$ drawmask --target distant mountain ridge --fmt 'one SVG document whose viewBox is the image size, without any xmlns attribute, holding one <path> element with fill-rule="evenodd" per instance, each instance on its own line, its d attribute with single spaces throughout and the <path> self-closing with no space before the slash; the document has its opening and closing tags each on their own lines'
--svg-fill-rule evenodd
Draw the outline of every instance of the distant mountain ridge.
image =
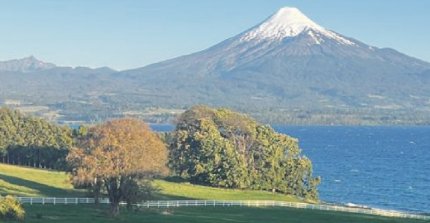
<svg viewBox="0 0 430 223">
<path fill-rule="evenodd" d="M 37 59 L 33 56 L 31 56 L 24 58 L 20 59 L 16 59 L 5 61 L 0 61 L 0 71 L 6 71 L 23 72 L 27 72 L 50 69 L 56 67 L 56 65 L 51 63 L 46 63 Z"/>
<path fill-rule="evenodd" d="M 352 124 L 381 123 L 404 123 L 405 116 L 412 120 L 416 118 L 421 123 L 430 123 L 430 68 L 430 63 L 408 56 L 392 49 L 375 47 L 322 27 L 307 17 L 299 9 L 286 7 L 281 9 L 260 24 L 205 50 L 136 69 L 117 72 L 108 68 L 95 69 L 85 68 L 65 68 L 42 62 L 34 59 L 19 61 L 0 62 L 0 98 L 24 99 L 36 103 L 42 103 L 61 111 L 63 116 L 75 119 L 99 119 L 122 116 L 126 114 L 137 114 L 150 107 L 154 108 L 182 109 L 197 104 L 206 104 L 216 106 L 226 106 L 252 114 L 262 120 L 270 122 L 323 124 L 342 123 Z M 15 74 L 32 72 L 31 77 Z M 88 110 L 84 116 L 78 114 Z"/>
</svg>

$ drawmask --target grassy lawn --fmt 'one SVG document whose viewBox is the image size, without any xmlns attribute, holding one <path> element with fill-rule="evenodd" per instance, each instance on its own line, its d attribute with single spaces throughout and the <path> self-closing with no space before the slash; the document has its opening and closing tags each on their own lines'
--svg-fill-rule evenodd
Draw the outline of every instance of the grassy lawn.
<svg viewBox="0 0 430 223">
<path fill-rule="evenodd" d="M 45 170 L 21 167 L 10 165 L 0 164 L 0 194 L 3 195 L 10 194 L 18 196 L 45 196 L 68 197 L 84 196 L 85 195 L 84 191 L 73 189 L 73 186 L 70 184 L 68 175 L 63 172 Z"/>
<path fill-rule="evenodd" d="M 9 194 L 20 196 L 38 196 L 73 197 L 81 197 L 86 195 L 85 191 L 73 189 L 69 181 L 69 177 L 66 173 L 57 171 L 51 171 L 0 164 L 0 194 L 4 195 Z M 214 188 L 183 183 L 170 182 L 162 180 L 156 180 L 155 183 L 160 190 L 156 195 L 156 199 L 206 199 L 210 200 L 214 199 L 221 200 L 270 200 L 293 201 L 300 201 L 297 198 L 279 194 L 273 194 L 269 192 L 245 190 L 234 190 Z"/>
<path fill-rule="evenodd" d="M 224 189 L 201 186 L 188 183 L 182 183 L 170 182 L 162 180 L 156 180 L 155 184 L 161 190 L 158 195 L 156 199 L 187 199 L 210 200 L 273 200 L 284 201 L 297 202 L 302 201 L 297 198 L 292 196 L 288 196 L 280 194 L 275 194 L 268 192 L 263 191 L 241 190 Z"/>
<path fill-rule="evenodd" d="M 133 211 L 122 210 L 121 215 L 117 218 L 109 218 L 107 212 L 107 205 L 102 208 L 96 208 L 91 205 L 78 206 L 74 205 L 31 205 L 25 205 L 27 213 L 25 222 L 34 223 L 42 223 L 56 222 L 69 223 L 80 222 L 84 223 L 88 222 L 95 223 L 109 222 L 136 223 L 142 222 L 161 223 L 214 223 L 225 222 L 262 223 L 260 222 L 271 223 L 279 222 L 288 223 L 385 223 L 424 223 L 425 221 L 405 219 L 398 219 L 365 215 L 333 212 L 283 208 L 256 208 L 234 207 L 188 207 L 168 209 L 144 209 Z"/>
<path fill-rule="evenodd" d="M 234 207 L 185 207 L 169 209 L 143 209 L 136 211 L 122 210 L 122 214 L 118 218 L 112 219 L 108 217 L 107 206 L 96 207 L 92 205 L 25 205 L 25 209 L 27 213 L 25 222 L 80 222 L 84 223 L 89 222 L 95 223 L 100 222 L 173 222 L 177 223 L 186 222 L 197 222 L 201 223 L 218 222 L 279 222 L 294 223 L 299 222 L 314 223 L 366 223 L 420 223 L 426 221 L 382 217 L 366 215 L 336 212 L 283 208 L 256 208 Z M 73 189 L 68 180 L 68 175 L 63 172 L 51 171 L 0 164 L 0 195 L 10 194 L 21 196 L 46 196 L 67 197 L 86 196 L 85 191 Z M 244 190 L 229 190 L 161 180 L 156 180 L 155 183 L 160 190 L 155 199 L 196 199 L 219 200 L 266 200 L 301 201 L 295 197 L 278 194 L 273 194 L 269 192 Z"/>
</svg>

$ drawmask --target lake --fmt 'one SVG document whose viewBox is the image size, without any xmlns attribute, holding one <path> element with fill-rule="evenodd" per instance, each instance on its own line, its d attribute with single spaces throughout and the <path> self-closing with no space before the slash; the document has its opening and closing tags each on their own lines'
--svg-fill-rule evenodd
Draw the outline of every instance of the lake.
<svg viewBox="0 0 430 223">
<path fill-rule="evenodd" d="M 288 134 L 299 139 L 300 146 L 303 150 L 303 153 L 311 159 L 313 163 L 314 175 L 322 176 L 322 182 L 319 188 L 321 201 L 340 203 L 352 203 L 387 209 L 392 209 L 422 212 L 430 212 L 430 127 L 376 127 L 314 126 L 273 126 L 277 131 Z M 159 126 L 153 125 L 153 130 L 164 131 L 170 131 L 174 127 L 163 125 Z"/>
</svg>

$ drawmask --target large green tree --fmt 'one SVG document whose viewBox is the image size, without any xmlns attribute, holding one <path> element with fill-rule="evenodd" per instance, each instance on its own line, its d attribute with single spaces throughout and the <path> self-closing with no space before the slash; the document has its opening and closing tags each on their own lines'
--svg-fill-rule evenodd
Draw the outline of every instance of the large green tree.
<svg viewBox="0 0 430 223">
<path fill-rule="evenodd" d="M 227 109 L 214 109 L 204 106 L 195 106 L 181 115 L 178 120 L 177 126 L 170 139 L 170 153 L 169 166 L 180 176 L 189 178 L 192 182 L 220 187 L 233 188 L 249 188 L 290 194 L 314 200 L 318 199 L 317 187 L 319 179 L 312 176 L 312 165 L 310 160 L 302 155 L 298 144 L 298 140 L 287 135 L 275 132 L 271 127 L 260 124 L 245 115 L 234 112 Z"/>
</svg>

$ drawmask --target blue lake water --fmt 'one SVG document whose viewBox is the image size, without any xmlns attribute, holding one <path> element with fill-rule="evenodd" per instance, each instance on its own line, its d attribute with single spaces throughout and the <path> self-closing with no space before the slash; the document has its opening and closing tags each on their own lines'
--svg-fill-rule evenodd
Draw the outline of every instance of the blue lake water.
<svg viewBox="0 0 430 223">
<path fill-rule="evenodd" d="M 320 197 L 323 201 L 339 203 L 352 203 L 381 208 L 423 212 L 430 212 L 430 127 L 378 127 L 310 126 L 273 126 L 277 131 L 288 134 L 299 139 L 300 146 L 303 150 L 303 153 L 311 159 L 313 163 L 314 175 L 322 176 L 322 182 L 319 187 Z M 172 126 L 152 126 L 154 130 L 165 131 L 172 130 Z"/>
</svg>

